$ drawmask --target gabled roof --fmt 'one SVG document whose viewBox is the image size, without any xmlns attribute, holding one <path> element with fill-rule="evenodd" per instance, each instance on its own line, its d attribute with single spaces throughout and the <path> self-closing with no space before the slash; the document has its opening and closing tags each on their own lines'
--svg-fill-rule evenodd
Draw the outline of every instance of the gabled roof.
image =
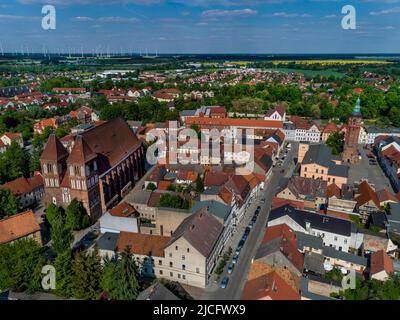
<svg viewBox="0 0 400 320">
<path fill-rule="evenodd" d="M 197 251 L 205 257 L 209 257 L 218 241 L 224 227 L 217 219 L 207 212 L 206 208 L 201 209 L 201 210 L 185 219 L 173 233 L 172 237 L 167 246 L 171 246 L 177 240 L 182 237 L 188 241 Z"/>
<path fill-rule="evenodd" d="M 380 206 L 380 202 L 376 193 L 372 188 L 367 181 L 364 181 L 359 184 L 359 189 L 358 187 L 359 193 L 360 195 L 355 199 L 357 203 L 358 208 L 359 207 L 370 201 L 372 201 L 379 210 Z"/>
<path fill-rule="evenodd" d="M 266 228 L 263 240 L 261 245 L 256 255 L 255 259 L 258 260 L 273 253 L 277 251 L 281 251 L 292 264 L 301 272 L 303 271 L 304 261 L 304 256 L 298 251 L 297 246 L 297 241 L 295 232 L 289 227 L 285 223 L 280 225 L 274 226 Z"/>
<path fill-rule="evenodd" d="M 389 202 L 387 201 L 394 202 L 399 202 L 399 199 L 392 193 L 385 189 L 384 189 L 377 191 L 376 194 L 380 203 L 385 202 Z"/>
<path fill-rule="evenodd" d="M 84 164 L 96 158 L 97 156 L 86 142 L 81 135 L 78 135 L 75 140 L 75 142 L 67 161 L 69 163 L 80 164 Z"/>
<path fill-rule="evenodd" d="M 306 178 L 297 176 L 293 176 L 289 181 L 287 187 L 297 198 L 301 195 L 305 196 L 320 197 L 326 198 L 327 194 L 327 182 L 320 179 L 316 179 Z"/>
<path fill-rule="evenodd" d="M 394 271 L 393 266 L 393 262 L 391 259 L 384 250 L 380 250 L 371 254 L 371 259 L 370 274 L 372 275 L 378 273 L 382 271 L 386 271 L 388 274 L 393 272 Z"/>
<path fill-rule="evenodd" d="M 109 210 L 109 212 L 112 216 L 121 217 L 128 217 L 134 215 L 136 212 L 136 210 L 130 205 L 124 201 L 123 201 L 113 208 Z"/>
<path fill-rule="evenodd" d="M 0 186 L 1 189 L 6 189 L 10 190 L 13 194 L 17 196 L 31 192 L 35 189 L 40 187 L 44 185 L 44 183 L 43 178 L 41 174 L 37 174 L 31 178 L 24 178 L 22 177 L 6 183 L 6 184 Z"/>
<path fill-rule="evenodd" d="M 158 300 L 156 301 L 163 300 L 181 300 L 176 296 L 162 284 L 160 282 L 156 282 L 156 283 L 147 288 L 141 292 L 138 296 L 136 300 Z"/>
<path fill-rule="evenodd" d="M 241 298 L 243 300 L 300 300 L 300 294 L 296 291 L 290 286 L 281 278 L 277 272 L 274 271 L 267 274 L 261 276 L 257 278 L 247 281 L 243 290 Z"/>
<path fill-rule="evenodd" d="M 171 238 L 169 237 L 152 235 L 136 233 L 126 232 L 120 232 L 115 250 L 118 252 L 123 252 L 129 246 L 132 254 L 134 254 L 157 257 L 164 257 L 164 249 L 167 245 Z"/>
<path fill-rule="evenodd" d="M 67 150 L 60 141 L 55 135 L 56 134 L 51 134 L 49 137 L 47 142 L 41 155 L 40 160 L 49 161 L 58 161 L 64 158 L 68 157 L 68 155 L 69 155 Z"/>
<path fill-rule="evenodd" d="M 327 188 L 327 196 L 328 198 L 335 197 L 338 199 L 342 198 L 341 197 L 341 189 L 334 183 L 332 184 L 330 184 Z"/>
<path fill-rule="evenodd" d="M 304 229 L 306 229 L 306 223 L 310 223 L 311 227 L 318 230 L 325 231 L 338 234 L 345 236 L 351 236 L 352 227 L 352 223 L 351 221 L 333 217 L 310 212 L 296 209 L 289 205 L 286 205 L 275 209 L 271 211 L 268 221 L 272 221 L 277 219 L 281 217 L 288 216 Z"/>
<path fill-rule="evenodd" d="M 0 244 L 7 243 L 27 236 L 33 233 L 40 231 L 39 225 L 37 222 L 33 212 L 30 210 L 0 220 Z"/>
</svg>

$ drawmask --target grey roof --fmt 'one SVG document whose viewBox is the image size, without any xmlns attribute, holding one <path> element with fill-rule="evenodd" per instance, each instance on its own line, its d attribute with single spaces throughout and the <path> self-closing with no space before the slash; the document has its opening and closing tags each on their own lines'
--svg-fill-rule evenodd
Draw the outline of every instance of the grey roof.
<svg viewBox="0 0 400 320">
<path fill-rule="evenodd" d="M 325 270 L 323 265 L 325 260 L 324 255 L 313 252 L 307 252 L 305 253 L 304 262 L 304 268 L 305 270 L 314 272 L 316 274 L 323 275 L 325 274 Z"/>
<path fill-rule="evenodd" d="M 332 155 L 330 148 L 324 144 L 317 144 L 313 145 L 310 145 L 309 149 L 305 155 L 302 164 L 311 164 L 315 163 L 324 167 L 328 168 L 328 174 L 345 177 L 349 176 L 348 175 L 348 166 L 342 165 L 338 165 L 332 160 L 341 160 L 340 156 Z"/>
<path fill-rule="evenodd" d="M 300 232 L 296 232 L 297 245 L 299 250 L 303 250 L 305 247 L 320 250 L 322 250 L 323 246 L 323 241 L 321 237 L 319 237 L 307 234 Z"/>
<path fill-rule="evenodd" d="M 387 224 L 386 215 L 384 214 L 375 212 L 371 212 L 370 215 L 371 224 L 378 227 L 383 229 L 386 228 L 386 222 Z"/>
<path fill-rule="evenodd" d="M 99 250 L 103 250 L 114 251 L 116 247 L 117 242 L 119 235 L 118 233 L 105 233 L 98 239 L 96 243 L 97 247 Z"/>
<path fill-rule="evenodd" d="M 127 122 L 130 127 L 141 127 L 143 125 L 143 121 L 136 121 L 128 120 Z"/>
<path fill-rule="evenodd" d="M 329 175 L 344 177 L 348 177 L 349 171 L 349 167 L 345 165 L 337 165 L 334 163 L 329 167 L 328 172 Z"/>
<path fill-rule="evenodd" d="M 134 189 L 128 194 L 125 200 L 129 203 L 131 204 L 134 203 L 143 204 L 147 204 L 152 193 L 152 192 L 144 190 L 138 190 Z"/>
<path fill-rule="evenodd" d="M 337 250 L 335 248 L 326 246 L 323 248 L 323 252 L 324 256 L 339 259 L 348 262 L 353 263 L 358 265 L 367 266 L 367 258 L 359 256 L 349 253 Z"/>
<path fill-rule="evenodd" d="M 12 97 L 17 95 L 23 93 L 29 92 L 29 87 L 27 86 L 12 86 L 8 87 L 4 87 L 0 88 L 0 97 Z"/>
<path fill-rule="evenodd" d="M 143 291 L 138 295 L 137 300 L 181 300 L 176 296 L 162 284 L 160 282 L 156 282 L 156 283 L 152 285 Z"/>
<path fill-rule="evenodd" d="M 400 203 L 389 203 L 390 214 L 387 214 L 387 220 L 390 222 L 400 222 Z"/>
<path fill-rule="evenodd" d="M 179 115 L 182 117 L 183 115 L 183 117 L 190 116 L 195 116 L 196 114 L 196 110 L 184 110 L 180 112 L 179 111 Z"/>
<path fill-rule="evenodd" d="M 310 223 L 312 228 L 320 230 L 338 234 L 346 236 L 351 236 L 352 226 L 353 223 L 351 221 L 330 216 L 323 215 L 311 212 L 296 209 L 289 205 L 286 205 L 275 209 L 271 211 L 268 221 L 272 221 L 279 218 L 287 215 L 297 223 L 304 229 L 306 229 L 306 222 Z"/>
<path fill-rule="evenodd" d="M 194 206 L 189 210 L 192 212 L 196 212 L 206 207 L 208 208 L 208 212 L 213 215 L 225 221 L 228 217 L 231 211 L 230 207 L 218 201 L 214 200 L 210 200 L 208 201 L 202 201 L 196 202 Z"/>
<path fill-rule="evenodd" d="M 191 245 L 205 257 L 209 257 L 219 240 L 224 228 L 222 224 L 212 215 L 210 214 L 204 209 L 186 218 L 173 233 L 172 237 L 167 246 L 172 245 L 177 240 L 182 237 L 186 239 Z"/>
<path fill-rule="evenodd" d="M 203 194 L 208 195 L 218 195 L 220 191 L 220 187 L 218 186 L 210 186 L 212 187 L 208 187 L 205 191 L 204 189 Z"/>
</svg>

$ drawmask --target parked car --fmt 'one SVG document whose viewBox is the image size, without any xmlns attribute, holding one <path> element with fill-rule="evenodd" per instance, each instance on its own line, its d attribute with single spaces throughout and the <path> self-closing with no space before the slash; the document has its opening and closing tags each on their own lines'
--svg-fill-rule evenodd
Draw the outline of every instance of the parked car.
<svg viewBox="0 0 400 320">
<path fill-rule="evenodd" d="M 228 277 L 224 277 L 221 283 L 220 288 L 225 289 L 227 287 L 229 280 L 229 278 Z"/>
<path fill-rule="evenodd" d="M 247 227 L 249 227 L 251 230 L 253 227 L 253 222 L 250 222 Z"/>
<path fill-rule="evenodd" d="M 247 227 L 246 228 L 244 233 L 248 235 L 251 231 L 251 228 Z"/>
<path fill-rule="evenodd" d="M 231 263 L 228 267 L 227 272 L 229 273 L 227 274 L 231 274 L 233 271 L 235 264 Z"/>
<path fill-rule="evenodd" d="M 257 217 L 258 216 L 254 215 L 251 221 L 254 223 L 256 222 L 257 218 Z"/>
<path fill-rule="evenodd" d="M 232 263 L 235 264 L 236 264 L 239 256 L 238 254 L 235 254 L 232 259 Z"/>
<path fill-rule="evenodd" d="M 243 235 L 241 240 L 246 241 L 248 237 L 248 234 L 247 233 L 243 233 L 245 234 Z"/>
</svg>

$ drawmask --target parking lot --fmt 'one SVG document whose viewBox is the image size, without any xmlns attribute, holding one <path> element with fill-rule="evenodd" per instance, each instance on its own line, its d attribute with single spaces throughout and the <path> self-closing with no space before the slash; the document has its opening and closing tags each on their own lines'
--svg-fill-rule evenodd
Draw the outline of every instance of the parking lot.
<svg viewBox="0 0 400 320">
<path fill-rule="evenodd" d="M 366 155 L 371 153 L 371 151 L 363 149 L 362 147 L 359 147 L 359 151 L 361 155 L 361 160 L 358 164 L 350 166 L 349 175 L 349 183 L 353 183 L 362 179 L 368 179 L 368 181 L 374 185 L 376 190 L 386 189 L 389 191 L 393 192 L 392 188 L 389 181 L 383 172 L 376 160 L 374 156 L 370 158 Z"/>
</svg>

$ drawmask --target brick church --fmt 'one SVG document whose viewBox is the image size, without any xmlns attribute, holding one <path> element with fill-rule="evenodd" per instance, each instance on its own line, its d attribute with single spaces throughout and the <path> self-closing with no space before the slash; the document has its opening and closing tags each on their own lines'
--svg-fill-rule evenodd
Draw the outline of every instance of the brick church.
<svg viewBox="0 0 400 320">
<path fill-rule="evenodd" d="M 82 202 L 92 220 L 96 221 L 106 210 L 116 204 L 132 189 L 134 185 L 144 174 L 145 153 L 141 143 L 121 117 L 99 125 L 74 136 L 72 143 L 72 147 L 69 152 L 54 134 L 50 136 L 45 146 L 40 159 L 45 186 L 45 194 L 44 199 L 46 204 L 52 202 L 57 205 L 66 207 L 74 198 Z"/>
<path fill-rule="evenodd" d="M 361 104 L 360 98 L 358 98 L 354 109 L 349 118 L 348 123 L 345 129 L 345 145 L 344 150 L 342 154 L 342 158 L 343 162 L 351 164 L 355 164 L 359 162 L 359 154 L 358 149 L 359 139 L 363 123 L 361 112 L 361 108 L 360 104 Z"/>
</svg>

